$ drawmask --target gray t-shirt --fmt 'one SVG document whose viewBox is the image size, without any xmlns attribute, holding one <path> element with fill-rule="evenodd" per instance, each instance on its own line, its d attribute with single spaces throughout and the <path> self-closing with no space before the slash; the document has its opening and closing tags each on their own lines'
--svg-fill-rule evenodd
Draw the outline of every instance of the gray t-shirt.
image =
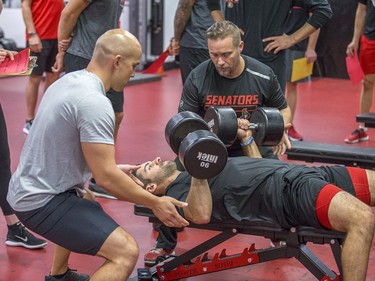
<svg viewBox="0 0 375 281">
<path fill-rule="evenodd" d="M 90 4 L 80 15 L 73 31 L 73 38 L 67 52 L 73 55 L 88 59 L 91 59 L 96 42 L 99 37 L 107 31 L 118 27 L 118 22 L 124 6 L 124 0 L 91 0 Z"/>
<path fill-rule="evenodd" d="M 22 151 L 19 164 L 11 179 L 7 199 L 14 210 L 19 211 L 30 211 L 41 207 L 48 203 L 55 195 L 76 187 L 82 187 L 89 177 L 90 172 L 84 157 L 81 146 L 81 142 L 100 143 L 114 145 L 113 133 L 114 129 L 114 113 L 111 103 L 105 95 L 105 89 L 101 80 L 95 75 L 84 70 L 67 74 L 50 86 L 43 97 L 31 130 L 27 138 Z"/>
<path fill-rule="evenodd" d="M 189 21 L 188 21 L 181 40 L 180 45 L 184 47 L 193 48 L 208 49 L 206 35 L 205 36 L 206 31 L 214 22 L 211 16 L 210 11 L 207 6 L 206 0 L 197 0 L 194 4 L 192 8 L 190 17 Z"/>
</svg>

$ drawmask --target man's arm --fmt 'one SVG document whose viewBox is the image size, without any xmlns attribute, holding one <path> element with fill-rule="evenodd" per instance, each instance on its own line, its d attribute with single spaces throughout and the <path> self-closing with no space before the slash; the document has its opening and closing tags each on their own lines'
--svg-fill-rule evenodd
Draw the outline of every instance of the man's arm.
<svg viewBox="0 0 375 281">
<path fill-rule="evenodd" d="M 32 0 L 22 0 L 22 14 L 23 18 L 26 28 L 26 30 L 28 34 L 28 39 L 30 48 L 32 52 L 38 53 L 42 51 L 42 44 L 40 39 L 38 35 L 34 24 L 33 17 L 31 9 Z"/>
<path fill-rule="evenodd" d="M 320 29 L 318 29 L 309 36 L 307 48 L 305 54 L 305 56 L 307 60 L 307 62 L 312 62 L 316 61 L 317 57 L 316 51 L 315 50 L 318 39 L 320 33 Z"/>
<path fill-rule="evenodd" d="M 241 144 L 244 155 L 253 158 L 262 158 L 262 157 L 255 142 L 253 137 L 252 136 L 252 131 L 248 129 L 250 124 L 249 120 L 241 118 L 237 119 L 238 124 L 237 137 Z"/>
<path fill-rule="evenodd" d="M 180 0 L 175 14 L 174 21 L 174 37 L 172 38 L 170 51 L 171 49 L 171 54 L 175 55 L 179 55 L 180 41 L 181 39 L 187 24 L 190 18 L 192 8 L 196 1 L 197 0 Z"/>
<path fill-rule="evenodd" d="M 354 31 L 352 40 L 348 46 L 347 47 L 347 52 L 346 50 L 347 55 L 352 56 L 353 56 L 356 51 L 358 50 L 359 42 L 364 29 L 365 24 L 366 12 L 367 14 L 366 7 L 367 6 L 361 3 L 358 3 L 355 20 Z"/>
<path fill-rule="evenodd" d="M 327 0 L 304 0 L 305 3 L 309 9 L 311 16 L 303 26 L 292 34 L 288 35 L 284 34 L 280 36 L 274 36 L 262 39 L 263 42 L 269 42 L 263 51 L 268 52 L 272 52 L 277 53 L 282 50 L 289 48 L 308 37 L 314 32 L 328 22 L 332 15 L 332 11 L 330 6 Z"/>
<path fill-rule="evenodd" d="M 207 224 L 210 222 L 212 211 L 212 198 L 209 186 L 207 180 L 197 179 L 192 176 L 190 188 L 186 201 L 189 205 L 183 209 L 184 215 L 188 220 L 196 224 Z"/>
<path fill-rule="evenodd" d="M 61 14 L 61 15 L 58 27 L 58 40 L 59 44 L 58 45 L 59 51 L 56 57 L 56 62 L 53 68 L 53 72 L 63 72 L 63 59 L 65 55 L 66 51 L 66 43 L 63 42 L 69 42 L 70 39 L 75 26 L 76 26 L 78 19 L 80 15 L 88 6 L 92 2 L 89 0 L 70 0 L 66 5 Z"/>
<path fill-rule="evenodd" d="M 166 196 L 158 197 L 148 192 L 135 183 L 126 173 L 122 172 L 115 162 L 115 150 L 113 145 L 94 143 L 82 143 L 81 145 L 85 159 L 96 181 L 96 183 L 104 188 L 113 195 L 119 199 L 143 205 L 151 209 L 154 213 L 165 225 L 177 227 L 187 226 L 188 222 L 178 214 L 175 206 L 181 207 L 185 207 L 186 203 L 178 201 L 176 199 Z"/>
</svg>

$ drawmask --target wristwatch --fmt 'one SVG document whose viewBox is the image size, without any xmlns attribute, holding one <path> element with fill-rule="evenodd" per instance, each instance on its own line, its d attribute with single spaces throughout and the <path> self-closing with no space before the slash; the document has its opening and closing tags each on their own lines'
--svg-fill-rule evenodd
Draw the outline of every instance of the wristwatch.
<svg viewBox="0 0 375 281">
<path fill-rule="evenodd" d="M 37 33 L 35 32 L 29 32 L 28 35 L 30 37 L 37 35 Z"/>
</svg>

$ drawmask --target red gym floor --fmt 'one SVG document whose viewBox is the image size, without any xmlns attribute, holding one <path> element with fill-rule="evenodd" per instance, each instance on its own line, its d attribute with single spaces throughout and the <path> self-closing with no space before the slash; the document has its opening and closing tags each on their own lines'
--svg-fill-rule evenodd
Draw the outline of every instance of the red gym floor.
<svg viewBox="0 0 375 281">
<path fill-rule="evenodd" d="M 165 72 L 161 81 L 152 82 L 125 87 L 125 117 L 119 133 L 116 156 L 119 163 L 137 163 L 149 160 L 156 156 L 173 160 L 174 154 L 164 140 L 164 127 L 169 118 L 176 113 L 182 86 L 178 70 L 173 70 Z M 356 127 L 355 116 L 358 112 L 360 85 L 353 85 L 347 80 L 323 78 L 313 80 L 313 82 L 300 85 L 299 103 L 294 122 L 298 130 L 307 141 L 337 144 L 344 144 L 343 139 Z M 15 247 L 7 247 L 2 241 L 0 247 L 0 281 L 31 281 L 44 280 L 44 275 L 48 274 L 53 252 L 53 246 L 50 242 L 45 249 L 33 251 Z M 224 271 L 188 279 L 192 280 L 229 280 L 241 281 L 246 280 L 260 281 L 273 280 L 316 280 L 314 276 L 296 260 L 292 258 Z M 22 131 L 25 115 L 25 102 L 24 93 L 27 77 L 0 78 L 0 99 L 7 121 L 13 171 L 16 167 L 25 137 Z M 136 267 L 143 267 L 143 255 L 153 246 L 156 236 L 146 218 L 133 215 L 133 204 L 107 199 L 98 199 L 106 210 L 128 231 L 139 241 L 140 256 Z M 254 242 L 257 248 L 269 247 L 269 241 L 259 237 L 239 235 L 208 253 L 213 254 L 226 247 L 228 254 L 239 253 Z M 179 235 L 179 242 L 176 251 L 179 254 L 216 234 L 215 232 L 192 229 L 187 229 Z M 73 254 L 70 261 L 70 267 L 91 274 L 103 261 L 99 258 L 88 256 L 81 256 Z M 329 246 L 317 246 L 310 246 L 328 266 L 337 272 Z M 375 280 L 375 241 L 373 241 L 367 280 Z M 370 141 L 355 145 L 367 147 L 375 147 L 375 129 L 369 129 Z M 5 242 L 6 232 L 5 221 L 0 218 L 0 240 Z"/>
</svg>

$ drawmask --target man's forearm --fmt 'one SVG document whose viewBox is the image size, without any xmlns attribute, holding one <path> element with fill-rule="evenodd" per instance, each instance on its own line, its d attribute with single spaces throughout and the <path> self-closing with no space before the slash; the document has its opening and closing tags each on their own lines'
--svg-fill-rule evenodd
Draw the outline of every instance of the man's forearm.
<svg viewBox="0 0 375 281">
<path fill-rule="evenodd" d="M 317 30 L 313 26 L 308 23 L 305 23 L 302 27 L 292 34 L 291 33 L 290 37 L 293 41 L 293 44 L 295 44 L 303 40 L 308 37 Z"/>
<path fill-rule="evenodd" d="M 281 110 L 280 111 L 280 112 L 283 117 L 284 122 L 284 126 L 292 122 L 292 116 L 291 111 L 289 106 L 287 106 L 287 107 Z"/>
<path fill-rule="evenodd" d="M 58 29 L 58 41 L 60 42 L 63 40 L 69 40 L 72 35 L 72 33 L 77 23 L 79 17 L 84 10 L 88 7 L 91 2 L 92 1 L 84 0 L 70 0 L 63 10 L 60 19 Z M 61 50 L 60 45 L 59 43 L 59 52 L 63 52 L 65 50 Z"/>
<path fill-rule="evenodd" d="M 192 177 L 190 189 L 186 201 L 189 205 L 183 209 L 186 219 L 197 224 L 205 224 L 209 223 L 211 217 L 212 211 L 212 198 L 210 189 L 207 180 L 203 180 Z"/>
<path fill-rule="evenodd" d="M 190 18 L 192 6 L 194 5 L 195 1 L 196 0 L 180 0 L 175 14 L 174 21 L 174 36 L 175 40 L 179 42 L 186 27 L 187 22 Z"/>
</svg>

